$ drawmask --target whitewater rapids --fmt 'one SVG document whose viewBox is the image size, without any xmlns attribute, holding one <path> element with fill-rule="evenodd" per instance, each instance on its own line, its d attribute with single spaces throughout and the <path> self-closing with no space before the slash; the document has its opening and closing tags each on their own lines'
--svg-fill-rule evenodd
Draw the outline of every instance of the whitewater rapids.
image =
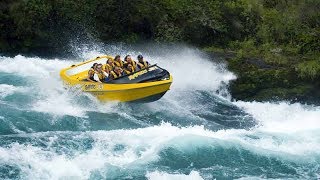
<svg viewBox="0 0 320 180">
<path fill-rule="evenodd" d="M 87 94 L 65 90 L 59 77 L 60 69 L 80 61 L 79 59 L 44 59 L 19 55 L 14 57 L 0 57 L 0 179 L 212 179 L 216 178 L 243 179 L 285 178 L 300 179 L 315 179 L 320 177 L 320 107 L 304 105 L 298 103 L 292 104 L 285 102 L 270 102 L 266 103 L 233 101 L 227 90 L 228 82 L 237 77 L 228 71 L 223 63 L 214 62 L 202 52 L 186 47 L 174 49 L 153 52 L 142 52 L 147 60 L 155 62 L 172 73 L 174 80 L 171 90 L 159 101 L 147 104 L 108 103 L 103 105 L 93 97 Z M 132 54 L 134 57 L 141 52 L 110 48 L 106 53 Z M 100 51 L 89 51 L 81 55 L 84 59 L 93 57 L 104 52 Z"/>
</svg>

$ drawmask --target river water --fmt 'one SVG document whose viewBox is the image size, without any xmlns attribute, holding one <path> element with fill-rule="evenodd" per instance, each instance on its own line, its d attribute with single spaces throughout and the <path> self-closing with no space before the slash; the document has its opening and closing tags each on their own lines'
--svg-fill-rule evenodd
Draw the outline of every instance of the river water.
<svg viewBox="0 0 320 180">
<path fill-rule="evenodd" d="M 110 46 L 105 49 L 80 49 L 77 54 L 84 59 L 45 59 L 20 55 L 13 57 L 0 56 L 0 179 L 174 179 L 260 179 L 269 178 L 316 179 L 320 177 L 320 107 L 300 104 L 290 104 L 286 102 L 270 102 L 266 103 L 233 101 L 227 89 L 229 81 L 237 77 L 228 71 L 223 63 L 217 60 L 213 60 L 200 51 L 189 47 L 167 48 L 160 47 L 154 51 L 136 50 L 120 46 Z M 170 91 L 160 100 L 152 103 L 144 104 L 119 103 L 115 102 L 103 104 L 88 94 L 65 90 L 59 77 L 59 71 L 63 68 L 87 58 L 91 58 L 103 53 L 119 54 L 123 55 L 130 53 L 135 57 L 142 52 L 149 62 L 155 63 L 172 73 L 174 80 Z"/>
</svg>

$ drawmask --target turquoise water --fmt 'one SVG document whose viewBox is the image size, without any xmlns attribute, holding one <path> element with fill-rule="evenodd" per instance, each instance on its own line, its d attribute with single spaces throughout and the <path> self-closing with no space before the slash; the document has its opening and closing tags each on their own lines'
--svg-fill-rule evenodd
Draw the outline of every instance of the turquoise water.
<svg viewBox="0 0 320 180">
<path fill-rule="evenodd" d="M 59 70 L 81 60 L 71 59 L 44 59 L 33 57 L 16 56 L 12 58 L 0 56 L 0 179 L 215 179 L 263 179 L 267 178 L 280 179 L 316 179 L 320 177 L 320 107 L 282 102 L 276 103 L 267 103 L 232 101 L 227 89 L 228 82 L 236 77 L 221 63 L 215 62 L 197 50 L 185 47 L 172 50 L 153 53 L 144 52 L 146 58 L 151 59 L 170 71 L 174 77 L 174 82 L 170 91 L 159 101 L 147 104 L 115 103 L 102 104 L 93 97 L 87 94 L 64 89 L 59 78 Z M 100 52 L 88 51 L 80 56 L 86 58 L 93 57 Z M 124 53 L 122 49 L 113 48 L 108 50 Z M 131 54 L 136 55 L 140 52 L 132 51 Z"/>
</svg>

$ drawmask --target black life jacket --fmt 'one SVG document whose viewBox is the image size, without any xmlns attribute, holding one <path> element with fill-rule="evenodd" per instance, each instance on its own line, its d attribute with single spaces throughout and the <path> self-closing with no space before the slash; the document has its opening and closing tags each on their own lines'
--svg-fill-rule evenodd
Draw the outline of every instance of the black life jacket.
<svg viewBox="0 0 320 180">
<path fill-rule="evenodd" d="M 149 66 L 149 65 L 148 61 L 143 61 L 143 63 L 139 62 L 138 61 L 137 65 L 139 69 L 143 69 Z"/>
</svg>

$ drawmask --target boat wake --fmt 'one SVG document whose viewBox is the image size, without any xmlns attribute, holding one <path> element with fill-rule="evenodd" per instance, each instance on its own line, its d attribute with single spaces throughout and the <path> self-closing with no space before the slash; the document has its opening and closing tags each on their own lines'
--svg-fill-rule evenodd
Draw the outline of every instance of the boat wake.
<svg viewBox="0 0 320 180">
<path fill-rule="evenodd" d="M 237 77 L 226 69 L 224 64 L 210 61 L 208 57 L 199 51 L 187 47 L 166 49 L 155 52 L 145 51 L 133 51 L 120 47 L 112 47 L 104 51 L 122 54 L 130 53 L 134 56 L 143 52 L 146 59 L 157 63 L 170 71 L 174 78 L 171 90 L 160 100 L 152 103 L 144 104 L 120 103 L 115 102 L 103 104 L 90 95 L 84 93 L 65 90 L 59 77 L 59 70 L 80 60 L 72 60 L 29 58 L 20 55 L 12 58 L 0 56 L 0 177 L 12 179 L 57 179 L 61 178 L 74 179 L 165 179 L 262 178 L 275 178 L 312 179 L 320 177 L 320 107 L 282 102 L 271 102 L 267 103 L 232 101 L 227 89 L 228 82 Z M 91 58 L 103 52 L 90 51 L 81 55 L 84 59 Z"/>
</svg>

